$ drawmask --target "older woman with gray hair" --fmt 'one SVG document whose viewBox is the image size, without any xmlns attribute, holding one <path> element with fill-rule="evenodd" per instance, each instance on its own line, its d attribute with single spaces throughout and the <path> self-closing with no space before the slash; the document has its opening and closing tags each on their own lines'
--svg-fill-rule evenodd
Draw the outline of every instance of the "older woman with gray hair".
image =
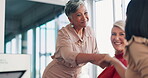
<svg viewBox="0 0 148 78">
<path fill-rule="evenodd" d="M 80 0 L 69 0 L 65 7 L 65 12 L 70 22 L 71 23 L 59 30 L 56 45 L 56 51 L 53 57 L 52 56 L 53 60 L 51 63 L 49 63 L 45 70 L 43 74 L 43 78 L 79 78 L 80 76 L 82 65 L 83 67 L 86 63 L 90 62 L 97 65 L 104 67 L 109 64 L 107 63 L 99 63 L 100 59 L 104 58 L 107 55 L 105 54 L 98 54 L 98 50 L 96 42 L 96 37 L 95 39 L 94 33 L 91 28 L 87 24 L 89 20 L 88 12 L 87 10 L 84 2 Z"/>
</svg>

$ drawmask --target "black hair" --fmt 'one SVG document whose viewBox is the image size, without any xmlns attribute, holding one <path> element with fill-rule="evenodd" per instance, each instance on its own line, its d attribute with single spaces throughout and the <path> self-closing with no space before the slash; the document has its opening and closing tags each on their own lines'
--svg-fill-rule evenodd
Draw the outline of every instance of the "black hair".
<svg viewBox="0 0 148 78">
<path fill-rule="evenodd" d="M 68 16 L 70 16 L 71 13 L 75 13 L 79 7 L 80 5 L 84 5 L 84 1 L 82 0 L 71 0 L 69 1 L 68 1 L 65 7 L 65 14 Z"/>
<path fill-rule="evenodd" d="M 131 0 L 129 4 L 128 3 L 127 11 L 126 16 L 127 14 L 126 24 L 125 31 L 126 35 L 126 39 L 129 40 L 130 40 L 132 36 L 137 36 L 141 37 L 148 38 L 148 0 Z"/>
</svg>

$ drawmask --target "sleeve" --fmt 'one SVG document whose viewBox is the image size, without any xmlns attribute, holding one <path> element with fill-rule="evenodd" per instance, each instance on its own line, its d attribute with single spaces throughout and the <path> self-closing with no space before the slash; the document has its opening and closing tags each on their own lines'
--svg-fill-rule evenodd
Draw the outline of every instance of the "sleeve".
<svg viewBox="0 0 148 78">
<path fill-rule="evenodd" d="M 56 51 L 60 53 L 60 55 L 65 61 L 65 62 L 69 63 L 73 66 L 76 66 L 77 65 L 75 60 L 77 55 L 78 55 L 78 52 L 74 52 L 73 49 L 72 42 L 68 35 L 64 32 L 63 31 L 59 31 L 58 34 L 57 42 L 56 47 Z"/>
<path fill-rule="evenodd" d="M 141 73 L 141 78 L 148 78 L 148 46 L 144 44 L 143 45 L 144 41 L 140 40 L 139 40 L 136 38 L 134 38 L 135 42 L 134 40 L 130 46 L 129 45 L 129 50 L 131 54 L 136 65 L 136 66 L 138 73 Z"/>
<path fill-rule="evenodd" d="M 91 41 L 93 41 L 92 43 L 93 47 L 92 45 L 93 48 L 93 51 L 91 52 L 95 53 L 99 53 L 98 47 L 97 44 L 96 36 L 92 28 L 90 27 L 88 27 L 89 33 L 89 35 L 91 35 L 93 40 Z"/>
<path fill-rule="evenodd" d="M 139 47 L 137 46 L 137 48 L 135 48 L 136 50 L 134 52 L 136 52 L 136 53 L 134 53 L 136 55 L 134 56 L 134 60 L 135 60 L 139 73 L 141 73 L 141 76 L 142 78 L 148 78 L 148 47 L 146 46 L 144 47 L 144 45 L 142 43 L 141 46 L 139 46 Z M 142 46 L 143 45 L 143 46 Z"/>
<path fill-rule="evenodd" d="M 93 49 L 93 53 L 97 53 L 95 54 L 99 53 L 99 51 L 97 45 L 97 41 L 95 37 L 94 36 L 94 41 L 93 45 L 94 43 Z"/>
</svg>

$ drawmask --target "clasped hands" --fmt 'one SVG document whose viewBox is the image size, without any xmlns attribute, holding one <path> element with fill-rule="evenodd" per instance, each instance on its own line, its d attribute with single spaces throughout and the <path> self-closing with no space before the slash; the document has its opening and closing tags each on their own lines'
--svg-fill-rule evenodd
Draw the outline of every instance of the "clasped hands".
<svg viewBox="0 0 148 78">
<path fill-rule="evenodd" d="M 111 65 L 111 61 L 113 58 L 107 54 L 94 54 L 94 58 L 93 56 L 94 59 L 90 62 L 93 64 L 100 66 L 102 68 L 103 68 L 107 67 Z"/>
</svg>

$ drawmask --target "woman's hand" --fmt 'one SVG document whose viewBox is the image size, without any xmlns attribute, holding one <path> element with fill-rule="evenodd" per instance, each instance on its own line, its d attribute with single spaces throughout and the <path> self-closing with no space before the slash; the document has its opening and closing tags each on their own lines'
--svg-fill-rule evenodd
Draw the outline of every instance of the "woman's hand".
<svg viewBox="0 0 148 78">
<path fill-rule="evenodd" d="M 101 62 L 99 63 L 103 63 L 106 62 L 110 64 L 111 65 L 115 65 L 118 61 L 119 63 L 119 60 L 115 58 L 108 55 L 107 55 L 99 61 Z"/>
<path fill-rule="evenodd" d="M 105 57 L 110 55 L 106 54 L 94 54 L 93 56 L 94 60 L 91 61 L 91 63 L 99 66 L 102 68 L 104 68 L 110 66 L 110 63 L 107 61 L 105 61 Z"/>
</svg>

